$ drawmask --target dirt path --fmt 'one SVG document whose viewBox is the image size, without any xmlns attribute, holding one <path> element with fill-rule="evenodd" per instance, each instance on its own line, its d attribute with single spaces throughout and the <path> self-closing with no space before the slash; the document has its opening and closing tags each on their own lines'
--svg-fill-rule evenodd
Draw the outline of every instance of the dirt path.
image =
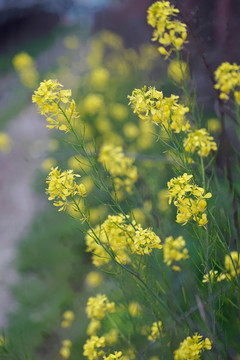
<svg viewBox="0 0 240 360">
<path fill-rule="evenodd" d="M 13 309 L 14 303 L 9 288 L 17 279 L 17 275 L 14 270 L 12 265 L 16 254 L 16 244 L 18 240 L 27 230 L 37 212 L 43 208 L 46 202 L 44 195 L 40 196 L 35 194 L 31 182 L 32 182 L 34 173 L 41 165 L 42 160 L 46 151 L 48 140 L 48 130 L 45 126 L 45 122 L 43 118 L 38 116 L 34 106 L 29 106 L 14 119 L 6 130 L 13 140 L 13 146 L 10 154 L 4 154 L 0 153 L 0 238 L 1 242 L 0 263 L 0 328 L 6 324 L 6 314 Z"/>
</svg>

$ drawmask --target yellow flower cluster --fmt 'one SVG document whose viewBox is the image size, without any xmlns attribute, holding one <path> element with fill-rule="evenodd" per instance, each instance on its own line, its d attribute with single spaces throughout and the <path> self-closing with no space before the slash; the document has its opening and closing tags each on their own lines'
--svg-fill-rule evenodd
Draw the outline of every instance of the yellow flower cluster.
<svg viewBox="0 0 240 360">
<path fill-rule="evenodd" d="M 118 339 L 119 331 L 115 329 L 111 329 L 111 330 L 103 335 L 105 338 L 106 342 L 108 345 L 112 345 L 116 343 L 117 343 Z"/>
<path fill-rule="evenodd" d="M 114 302 L 110 302 L 105 294 L 101 295 L 102 294 L 99 294 L 95 297 L 90 297 L 88 300 L 87 304 L 86 311 L 88 318 L 93 319 L 101 320 L 105 318 L 106 314 L 106 312 L 110 312 L 111 313 L 115 312 L 115 304 Z"/>
<path fill-rule="evenodd" d="M 56 80 L 49 79 L 49 80 L 41 82 L 39 87 L 34 93 L 32 97 L 32 102 L 37 104 L 39 110 L 42 115 L 46 116 L 48 124 L 47 127 L 51 129 L 55 128 L 63 131 L 68 132 L 71 127 L 70 125 L 72 121 L 78 117 L 78 113 L 76 111 L 76 106 L 75 102 L 71 97 L 72 93 L 71 90 L 62 90 L 63 85 L 62 85 Z"/>
<path fill-rule="evenodd" d="M 164 262 L 169 266 L 171 265 L 173 261 L 177 261 L 184 260 L 188 258 L 189 258 L 188 251 L 185 247 L 186 243 L 182 236 L 180 236 L 175 239 L 171 236 L 170 236 L 165 239 L 165 243 L 163 244 Z M 172 265 L 173 270 L 178 270 L 181 268 L 173 266 Z"/>
<path fill-rule="evenodd" d="M 87 330 L 87 334 L 92 336 L 86 342 L 84 346 L 84 355 L 88 357 L 89 360 L 98 360 L 100 355 L 104 355 L 103 351 L 98 352 L 96 348 L 105 347 L 107 343 L 112 344 L 116 342 L 118 334 L 118 332 L 114 329 L 100 338 L 96 334 L 97 330 L 101 328 L 101 324 L 100 320 L 103 320 L 106 316 L 107 312 L 111 313 L 115 312 L 115 302 L 110 302 L 105 294 L 99 294 L 94 297 L 90 297 L 88 300 L 86 310 L 87 315 L 91 320 Z M 113 356 L 108 359 L 116 359 Z"/>
<path fill-rule="evenodd" d="M 134 252 L 140 255 L 148 254 L 146 255 L 148 255 L 152 252 L 153 248 L 160 249 L 162 248 L 162 245 L 160 244 L 161 240 L 160 239 L 154 232 L 149 229 L 144 229 L 144 230 L 140 228 L 135 233 L 133 246 L 132 244 L 133 253 Z"/>
<path fill-rule="evenodd" d="M 147 22 L 154 28 L 153 37 L 152 41 L 158 41 L 161 45 L 158 49 L 161 55 L 166 55 L 168 58 L 172 52 L 172 51 L 181 50 L 183 45 L 186 41 L 187 35 L 187 30 L 186 25 L 178 20 L 173 19 L 179 11 L 179 10 L 172 5 L 171 6 L 169 1 L 157 1 L 150 6 L 148 10 Z"/>
<path fill-rule="evenodd" d="M 229 254 L 231 255 L 226 255 L 225 258 L 224 268 L 225 272 L 224 273 L 220 273 L 216 270 L 210 270 L 209 273 L 204 275 L 203 278 L 202 282 L 205 283 L 211 281 L 212 284 L 215 281 L 220 282 L 226 279 L 230 281 L 233 277 L 236 277 L 239 273 L 240 275 L 240 256 L 238 252 L 234 251 Z"/>
<path fill-rule="evenodd" d="M 192 153 L 192 154 L 197 150 L 198 155 L 203 157 L 207 157 L 209 154 L 211 150 L 216 151 L 217 151 L 217 145 L 215 142 L 213 137 L 209 135 L 208 131 L 204 128 L 198 130 L 195 130 L 193 133 L 192 131 L 188 133 L 187 138 L 183 141 L 185 151 Z"/>
<path fill-rule="evenodd" d="M 63 357 L 61 358 L 67 359 L 69 358 L 71 354 L 71 350 L 70 349 L 72 345 L 72 342 L 69 340 L 67 339 L 62 341 L 62 347 L 60 349 L 59 354 Z"/>
<path fill-rule="evenodd" d="M 229 254 L 231 255 L 226 255 L 225 258 L 225 269 L 228 274 L 228 277 L 236 277 L 237 274 L 240 274 L 240 254 L 236 251 L 234 251 Z"/>
<path fill-rule="evenodd" d="M 121 360 L 123 359 L 122 354 L 122 352 L 120 351 L 116 352 L 115 350 L 114 354 L 110 354 L 110 355 L 106 357 L 105 355 L 103 358 L 105 360 Z"/>
<path fill-rule="evenodd" d="M 199 360 L 200 358 L 201 353 L 206 350 L 211 350 L 212 346 L 212 343 L 209 338 L 204 339 L 203 341 L 202 336 L 197 333 L 195 333 L 192 337 L 188 336 L 181 344 L 180 342 L 180 346 L 174 353 L 174 360 Z"/>
<path fill-rule="evenodd" d="M 45 192 L 49 195 L 48 200 L 54 200 L 54 206 L 60 207 L 59 211 L 66 210 L 68 203 L 68 197 L 72 198 L 76 195 L 82 197 L 86 196 L 86 190 L 84 185 L 82 184 L 77 185 L 75 181 L 75 177 L 80 177 L 80 175 L 74 174 L 72 170 L 62 171 L 57 168 L 52 169 L 47 178 L 46 184 L 47 182 L 48 186 Z"/>
<path fill-rule="evenodd" d="M 148 340 L 152 341 L 156 341 L 159 337 L 160 339 L 161 333 L 163 328 L 162 323 L 161 321 L 157 321 L 159 322 L 154 322 L 151 328 L 151 333 L 148 337 Z"/>
<path fill-rule="evenodd" d="M 103 337 L 94 336 L 96 335 L 92 336 L 91 335 L 90 339 L 87 339 L 86 343 L 85 343 L 83 348 L 84 350 L 83 355 L 87 357 L 88 359 L 89 360 L 95 360 L 99 359 L 99 355 L 103 355 L 103 351 L 101 350 L 100 349 L 106 346 L 105 338 L 102 336 Z"/>
<path fill-rule="evenodd" d="M 110 74 L 108 70 L 107 69 L 102 67 L 97 67 L 99 68 L 94 69 L 91 74 L 90 77 L 90 81 L 92 85 L 96 90 L 103 91 L 106 87 L 110 78 Z"/>
<path fill-rule="evenodd" d="M 128 310 L 131 316 L 134 317 L 138 317 L 140 315 L 141 311 L 141 307 L 139 303 L 135 301 L 134 301 L 130 302 L 130 303 L 128 307 Z"/>
<path fill-rule="evenodd" d="M 128 217 L 125 218 L 122 214 L 115 216 L 109 215 L 107 219 L 101 226 L 97 226 L 93 231 L 89 230 L 86 238 L 87 252 L 93 252 L 93 264 L 96 266 L 101 266 L 110 262 L 111 258 L 109 252 L 113 253 L 116 260 L 120 263 L 124 264 L 129 263 L 130 259 L 129 255 L 132 252 L 140 255 L 149 254 L 151 253 L 153 248 L 161 249 L 162 247 L 160 238 L 152 231 L 148 229 L 143 230 L 141 226 L 134 221 L 132 223 L 128 223 Z"/>
<path fill-rule="evenodd" d="M 133 91 L 131 96 L 128 96 L 130 100 L 129 104 L 131 104 L 134 110 L 134 113 L 137 113 L 140 119 L 146 120 L 150 120 L 158 124 L 160 124 L 167 129 L 171 129 L 178 134 L 181 131 L 187 131 L 190 127 L 189 123 L 186 119 L 185 114 L 189 112 L 189 108 L 182 105 L 178 103 L 179 96 L 172 95 L 169 97 L 164 97 L 162 91 L 157 91 L 155 87 L 149 87 L 147 91 L 146 85 L 143 89 L 136 89 Z"/>
<path fill-rule="evenodd" d="M 39 76 L 37 71 L 36 68 L 35 63 L 33 59 L 30 55 L 25 52 L 22 52 L 18 54 L 13 58 L 13 64 L 20 77 L 20 79 L 23 85 L 29 88 L 33 88 L 37 85 Z"/>
<path fill-rule="evenodd" d="M 230 95 L 232 91 L 236 101 L 240 106 L 240 66 L 235 63 L 231 64 L 227 62 L 224 62 L 219 66 L 215 72 L 215 76 L 216 82 L 215 88 L 219 90 L 220 92 L 220 98 L 224 100 L 228 100 L 230 96 Z"/>
<path fill-rule="evenodd" d="M 128 253 L 129 247 L 133 240 L 132 240 L 135 233 L 134 227 L 127 223 L 127 219 L 125 219 L 123 215 L 113 216 L 109 215 L 107 219 L 101 226 L 97 226 L 93 231 L 89 230 L 86 238 L 87 252 L 92 252 L 93 254 L 92 258 L 94 266 L 101 266 L 110 262 L 111 257 L 106 250 L 113 252 L 116 259 L 119 263 L 127 264 L 130 261 Z M 134 221 L 132 225 L 136 225 Z M 106 249 L 105 251 L 104 246 Z"/>
<path fill-rule="evenodd" d="M 203 278 L 202 282 L 205 283 L 211 282 L 212 283 L 216 280 L 218 282 L 220 282 L 224 280 L 225 278 L 226 280 L 226 275 L 222 273 L 220 275 L 219 272 L 216 270 L 210 270 L 209 273 L 204 275 Z"/>
<path fill-rule="evenodd" d="M 183 79 L 187 80 L 189 76 L 189 72 L 187 63 L 183 61 L 178 61 L 177 59 L 173 59 L 169 64 L 167 71 L 169 76 L 177 83 L 180 84 L 183 80 Z"/>
<path fill-rule="evenodd" d="M 112 145 L 105 145 L 101 148 L 98 160 L 104 165 L 112 177 L 116 191 L 124 189 L 129 193 L 131 193 L 133 189 L 133 184 L 137 181 L 138 175 L 136 166 L 133 165 L 134 159 L 126 157 L 123 152 L 121 147 L 115 147 Z"/>
<path fill-rule="evenodd" d="M 74 313 L 72 312 L 74 311 L 68 310 L 64 312 L 62 316 L 63 318 L 62 323 L 61 321 L 61 326 L 65 328 L 71 326 L 73 321 L 74 321 L 75 317 Z"/>
<path fill-rule="evenodd" d="M 191 179 L 194 175 L 189 175 L 185 172 L 182 176 L 177 177 L 179 178 L 172 178 L 168 183 L 169 203 L 170 205 L 173 199 L 174 204 L 177 208 L 177 215 L 176 222 L 184 225 L 188 223 L 192 219 L 197 222 L 198 222 L 199 226 L 204 226 L 208 222 L 206 212 L 207 203 L 205 199 L 211 198 L 212 194 L 208 193 L 204 195 L 204 189 L 195 185 L 190 184 Z"/>
</svg>

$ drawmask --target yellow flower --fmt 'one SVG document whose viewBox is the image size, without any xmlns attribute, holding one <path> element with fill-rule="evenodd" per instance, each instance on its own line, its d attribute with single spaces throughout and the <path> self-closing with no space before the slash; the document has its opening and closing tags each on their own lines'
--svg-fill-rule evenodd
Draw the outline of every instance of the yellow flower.
<svg viewBox="0 0 240 360">
<path fill-rule="evenodd" d="M 139 134 L 139 130 L 138 126 L 133 123 L 129 122 L 125 124 L 123 128 L 124 135 L 125 135 L 127 139 L 132 140 L 136 138 Z"/>
<path fill-rule="evenodd" d="M 34 88 L 37 84 L 39 75 L 36 69 L 35 63 L 33 59 L 30 55 L 25 52 L 21 52 L 16 55 L 13 59 L 13 64 L 20 77 L 20 79 L 23 85 L 29 88 Z"/>
<path fill-rule="evenodd" d="M 68 310 L 64 312 L 62 316 L 63 318 L 62 323 L 61 321 L 61 326 L 64 328 L 71 326 L 72 323 L 75 318 L 75 317 L 74 313 L 70 310 Z"/>
<path fill-rule="evenodd" d="M 56 206 L 60 207 L 59 211 L 66 210 L 68 203 L 68 197 L 72 198 L 76 195 L 82 197 L 86 195 L 85 186 L 82 184 L 78 185 L 75 181 L 75 177 L 80 177 L 80 175 L 74 174 L 72 170 L 62 171 L 57 168 L 52 169 L 47 178 L 46 182 L 48 185 L 46 192 L 49 196 L 48 200 L 55 200 L 53 204 Z"/>
<path fill-rule="evenodd" d="M 105 337 L 106 341 L 107 344 L 110 345 L 114 344 L 118 341 L 118 337 L 119 333 L 118 330 L 114 329 L 110 330 L 107 334 L 106 332 L 103 336 Z"/>
<path fill-rule="evenodd" d="M 185 115 L 189 110 L 189 108 L 177 103 L 180 96 L 172 95 L 169 97 L 164 97 L 162 92 L 155 89 L 155 87 L 149 87 L 147 91 L 146 85 L 143 89 L 136 89 L 133 91 L 131 96 L 128 96 L 130 100 L 129 104 L 132 104 L 133 112 L 138 114 L 139 118 L 143 120 L 150 120 L 157 124 L 159 124 L 165 129 L 170 129 L 177 133 L 183 131 L 187 131 L 190 127 L 189 122 L 186 120 Z"/>
<path fill-rule="evenodd" d="M 98 355 L 99 353 L 101 354 L 100 348 L 106 347 L 105 346 L 106 344 L 105 339 L 104 337 L 92 336 L 91 335 L 90 339 L 87 339 L 86 343 L 85 343 L 83 348 L 84 350 L 83 355 L 87 357 L 88 359 L 89 360 L 94 360 L 98 359 Z"/>
<path fill-rule="evenodd" d="M 97 271 L 92 271 L 88 273 L 86 277 L 86 282 L 88 286 L 93 287 L 97 287 L 103 283 L 103 277 L 101 273 Z"/>
<path fill-rule="evenodd" d="M 181 342 L 179 347 L 174 353 L 174 360 L 184 360 L 188 359 L 195 360 L 199 360 L 200 358 L 201 353 L 206 350 L 211 350 L 212 346 L 212 343 L 208 337 L 204 341 L 202 336 L 197 333 L 195 333 L 192 337 L 188 336 L 183 342 Z"/>
<path fill-rule="evenodd" d="M 130 314 L 132 317 L 136 317 L 140 316 L 141 308 L 140 304 L 138 302 L 134 301 L 130 303 L 128 307 L 128 310 Z"/>
<path fill-rule="evenodd" d="M 224 62 L 219 66 L 215 72 L 215 76 L 216 82 L 215 88 L 219 90 L 220 92 L 220 98 L 224 100 L 229 100 L 230 95 L 232 92 L 234 96 L 237 103 L 240 105 L 240 95 L 239 91 L 240 83 L 240 66 L 235 63 L 231 64 L 227 62 Z"/>
<path fill-rule="evenodd" d="M 225 258 L 225 269 L 228 274 L 230 277 L 234 277 L 238 275 L 236 274 L 240 274 L 240 254 L 236 251 L 234 251 L 229 254 L 231 255 L 226 255 Z"/>
<path fill-rule="evenodd" d="M 106 168 L 112 177 L 116 191 L 122 189 L 129 193 L 132 193 L 134 183 L 136 182 L 138 177 L 137 172 L 137 168 L 133 165 L 134 159 L 126 157 L 123 152 L 121 147 L 115 147 L 112 145 L 104 145 L 100 150 L 99 158 L 98 159 Z"/>
<path fill-rule="evenodd" d="M 106 250 L 108 250 L 114 253 L 116 260 L 120 263 L 126 264 L 130 261 L 129 256 L 129 248 L 132 243 L 132 239 L 135 233 L 135 228 L 139 228 L 134 221 L 132 223 L 134 227 L 132 225 L 127 223 L 129 217 L 125 218 L 123 215 L 113 216 L 109 215 L 107 219 L 101 226 L 97 226 L 93 233 L 90 229 L 86 237 L 87 251 L 93 253 L 92 259 L 95 266 L 101 266 L 107 264 L 111 261 L 111 257 Z M 96 233 L 97 239 L 96 240 L 94 233 Z"/>
<path fill-rule="evenodd" d="M 106 314 L 107 311 L 111 313 L 115 312 L 115 303 L 113 302 L 110 303 L 106 295 L 104 293 L 103 295 L 99 294 L 95 297 L 90 297 L 88 300 L 86 310 L 87 316 L 92 319 L 101 320 L 105 318 Z"/>
<path fill-rule="evenodd" d="M 162 323 L 161 321 L 157 321 L 159 322 L 154 322 L 151 328 L 151 333 L 152 334 L 148 335 L 148 340 L 153 341 L 155 341 L 162 336 L 161 333 L 163 328 Z"/>
<path fill-rule="evenodd" d="M 184 79 L 186 80 L 189 76 L 188 67 L 186 62 L 182 61 L 179 62 L 177 59 L 173 59 L 169 64 L 168 69 L 168 75 L 177 83 L 181 83 L 183 80 Z"/>
<path fill-rule="evenodd" d="M 203 157 L 207 157 L 209 154 L 211 150 L 216 151 L 217 151 L 217 146 L 215 142 L 214 140 L 213 142 L 213 137 L 209 135 L 208 131 L 206 129 L 202 128 L 203 129 L 195 130 L 194 132 L 190 131 L 188 134 L 187 138 L 183 141 L 185 151 L 192 153 L 192 154 L 197 150 L 198 155 Z"/>
<path fill-rule="evenodd" d="M 174 51 L 182 49 L 187 37 L 187 33 L 186 24 L 182 23 L 178 20 L 172 20 L 180 11 L 172 5 L 171 6 L 169 1 L 157 1 L 150 6 L 148 10 L 147 22 L 154 28 L 153 36 L 152 41 L 158 41 L 160 45 L 159 49 L 158 49 L 161 54 L 166 56 L 166 58 Z"/>
<path fill-rule="evenodd" d="M 101 91 L 105 89 L 107 85 L 110 78 L 110 74 L 108 70 L 106 68 L 100 67 L 95 69 L 94 69 L 90 75 L 90 81 L 93 87 L 97 90 Z"/>
<path fill-rule="evenodd" d="M 70 125 L 73 119 L 75 119 L 78 117 L 78 113 L 76 111 L 76 106 L 75 101 L 70 99 L 71 97 L 71 90 L 63 90 L 60 88 L 64 87 L 56 80 L 51 79 L 46 81 L 41 82 L 39 87 L 34 93 L 32 97 L 32 102 L 37 104 L 39 110 L 42 115 L 46 116 L 48 124 L 47 127 L 51 129 L 55 128 L 67 132 L 71 129 Z"/>
<path fill-rule="evenodd" d="M 97 331 L 97 330 L 101 328 L 101 323 L 100 321 L 95 319 L 94 317 L 90 322 L 87 329 L 87 334 L 91 336 L 94 335 L 96 335 Z"/>
<path fill-rule="evenodd" d="M 104 107 L 103 97 L 101 95 L 90 93 L 92 94 L 88 94 L 86 98 L 85 98 L 83 102 L 83 106 L 86 112 L 91 115 L 95 115 L 101 111 Z"/>
<path fill-rule="evenodd" d="M 126 106 L 119 103 L 111 103 L 109 107 L 109 113 L 112 118 L 119 121 L 124 121 L 128 116 L 128 108 Z"/>
<path fill-rule="evenodd" d="M 219 120 L 220 119 L 215 118 L 212 118 L 208 119 L 208 129 L 210 132 L 217 133 L 221 132 L 221 124 Z"/>
<path fill-rule="evenodd" d="M 210 193 L 204 194 L 204 189 L 195 185 L 190 184 L 192 176 L 185 173 L 177 178 L 171 179 L 168 183 L 169 203 L 170 205 L 173 199 L 174 204 L 177 208 L 177 215 L 176 222 L 184 225 L 192 219 L 197 222 L 198 222 L 199 226 L 205 226 L 207 222 L 207 216 L 205 212 L 206 211 L 207 203 L 205 199 L 211 198 L 212 194 Z"/>
<path fill-rule="evenodd" d="M 222 273 L 223 274 L 219 274 L 217 270 L 210 270 L 209 273 L 204 275 L 203 278 L 202 282 L 205 283 L 209 282 L 209 280 L 212 284 L 215 280 L 218 282 L 220 282 L 226 279 L 226 275 Z"/>
<path fill-rule="evenodd" d="M 188 251 L 186 248 L 184 248 L 186 244 L 185 241 L 182 236 L 180 236 L 175 239 L 171 236 L 170 236 L 165 239 L 165 243 L 163 245 L 164 258 L 164 262 L 169 266 L 171 265 L 173 261 L 178 261 L 189 258 Z M 173 266 L 172 267 L 174 270 Z"/>
<path fill-rule="evenodd" d="M 114 354 L 110 354 L 110 355 L 106 357 L 105 355 L 103 358 L 105 360 L 120 360 L 124 359 L 122 357 L 122 352 L 120 351 L 116 352 L 118 351 L 115 351 Z"/>
<path fill-rule="evenodd" d="M 69 310 L 65 311 L 63 314 L 63 318 L 66 320 L 73 321 L 75 319 L 75 315 L 74 315 L 73 311 Z"/>
<path fill-rule="evenodd" d="M 60 351 L 59 352 L 61 356 L 65 359 L 68 359 L 70 357 L 71 353 L 70 348 L 68 347 L 63 347 L 65 346 L 61 347 Z"/>
<path fill-rule="evenodd" d="M 144 230 L 140 228 L 135 232 L 134 241 L 133 245 L 132 246 L 133 252 L 135 252 L 140 255 L 144 255 L 145 254 L 150 255 L 150 254 L 154 248 L 159 249 L 163 248 L 162 247 L 160 238 L 152 231 L 150 229 L 146 229 Z"/>
</svg>

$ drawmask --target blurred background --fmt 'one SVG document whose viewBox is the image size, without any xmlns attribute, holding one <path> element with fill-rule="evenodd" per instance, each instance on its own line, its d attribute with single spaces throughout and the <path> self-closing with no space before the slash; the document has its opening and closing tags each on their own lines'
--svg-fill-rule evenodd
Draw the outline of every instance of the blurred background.
<svg viewBox="0 0 240 360">
<path fill-rule="evenodd" d="M 13 334 L 22 333 L 30 353 L 36 349 L 40 358 L 50 358 L 48 340 L 52 344 L 56 336 L 56 324 L 63 309 L 74 305 L 81 312 L 76 295 L 84 286 L 84 276 L 90 268 L 89 258 L 83 256 L 85 247 L 77 242 L 78 233 L 71 218 L 64 214 L 59 215 L 48 202 L 44 192 L 46 175 L 52 166 L 74 167 L 73 153 L 64 147 L 59 135 L 46 129 L 45 119 L 37 114 L 37 109 L 31 103 L 32 93 L 44 79 L 57 78 L 67 88 L 71 88 L 81 116 L 85 123 L 87 142 L 94 138 L 98 147 L 110 138 L 117 145 L 122 145 L 128 152 L 141 154 L 145 157 L 159 155 L 158 145 L 153 135 L 151 125 L 143 127 L 128 107 L 128 96 L 135 87 L 154 86 L 168 94 L 174 93 L 177 80 L 169 78 L 167 62 L 158 54 L 157 45 L 151 42 L 152 28 L 146 23 L 146 10 L 155 1 L 149 0 L 0 0 L 0 205 L 0 226 L 1 242 L 0 265 L 0 327 L 8 327 Z M 221 132 L 215 96 L 210 77 L 222 61 L 240 62 L 239 33 L 240 6 L 238 0 L 177 0 L 171 2 L 181 10 L 182 21 L 190 25 L 189 40 L 182 57 L 188 60 L 196 83 L 199 105 L 205 105 L 205 127 L 209 123 L 212 131 L 219 136 Z M 151 202 L 146 195 L 139 217 L 153 210 Z M 93 204 L 93 221 L 97 221 L 107 213 Z M 205 55 L 208 62 L 208 69 L 202 62 L 201 54 Z"/>
</svg>

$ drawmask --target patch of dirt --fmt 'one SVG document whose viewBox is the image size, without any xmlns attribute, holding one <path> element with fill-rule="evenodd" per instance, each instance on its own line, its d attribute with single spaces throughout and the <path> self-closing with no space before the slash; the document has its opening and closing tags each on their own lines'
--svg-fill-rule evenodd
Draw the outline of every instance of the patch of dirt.
<svg viewBox="0 0 240 360">
<path fill-rule="evenodd" d="M 46 198 L 43 193 L 42 196 L 35 194 L 31 183 L 35 172 L 40 166 L 46 152 L 48 140 L 48 131 L 44 119 L 38 115 L 35 106 L 30 106 L 20 113 L 11 123 L 5 131 L 12 137 L 13 143 L 11 152 L 7 154 L 0 153 L 0 235 L 1 242 L 0 263 L 0 327 L 5 326 L 7 321 L 6 314 L 13 310 L 14 304 L 9 288 L 13 283 L 17 281 L 17 275 L 13 268 L 13 264 L 16 254 L 16 244 L 18 240 L 27 230 L 33 218 L 39 210 L 43 209 L 46 202 Z"/>
</svg>

